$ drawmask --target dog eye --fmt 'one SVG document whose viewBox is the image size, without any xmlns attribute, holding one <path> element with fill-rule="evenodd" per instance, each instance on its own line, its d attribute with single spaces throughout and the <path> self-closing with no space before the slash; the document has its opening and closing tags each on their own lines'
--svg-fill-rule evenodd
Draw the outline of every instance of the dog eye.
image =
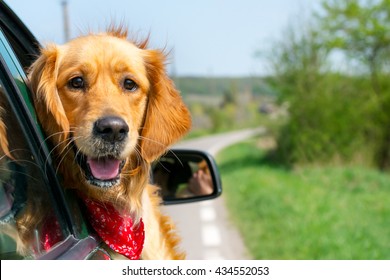
<svg viewBox="0 0 390 280">
<path fill-rule="evenodd" d="M 73 89 L 83 89 L 85 86 L 84 79 L 81 77 L 76 77 L 74 78 L 73 78 L 68 82 L 68 86 Z"/>
<path fill-rule="evenodd" d="M 129 79 L 125 79 L 124 82 L 123 86 L 124 88 L 125 89 L 129 91 L 133 92 L 138 89 L 138 86 L 133 80 Z"/>
</svg>

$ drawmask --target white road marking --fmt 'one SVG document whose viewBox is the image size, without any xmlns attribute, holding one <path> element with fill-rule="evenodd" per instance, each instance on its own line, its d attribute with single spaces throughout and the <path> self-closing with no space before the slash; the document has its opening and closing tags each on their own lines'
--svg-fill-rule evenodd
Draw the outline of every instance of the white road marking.
<svg viewBox="0 0 390 280">
<path fill-rule="evenodd" d="M 207 222 L 215 222 L 217 217 L 217 215 L 215 209 L 212 205 L 208 206 L 207 205 L 200 208 L 200 217 L 201 221 L 206 223 Z"/>
<path fill-rule="evenodd" d="M 216 226 L 212 224 L 204 224 L 202 227 L 202 237 L 203 245 L 207 247 L 215 247 L 220 246 L 222 242 L 219 228 Z"/>
<path fill-rule="evenodd" d="M 199 209 L 200 218 L 201 222 L 201 230 L 202 244 L 204 248 L 203 258 L 209 260 L 219 260 L 224 259 L 219 249 L 222 244 L 221 231 L 216 222 L 217 214 L 214 206 L 212 201 L 204 201 Z"/>
</svg>

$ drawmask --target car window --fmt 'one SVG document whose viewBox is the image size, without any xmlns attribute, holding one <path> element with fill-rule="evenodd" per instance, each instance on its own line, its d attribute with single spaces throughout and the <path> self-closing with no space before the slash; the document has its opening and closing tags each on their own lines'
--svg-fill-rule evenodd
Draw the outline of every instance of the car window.
<svg viewBox="0 0 390 280">
<path fill-rule="evenodd" d="M 8 213 L 7 219 L 12 218 L 16 221 L 6 224 L 3 231 L 0 226 L 0 259 L 13 258 L 55 258 L 68 251 L 69 242 L 61 244 L 56 250 L 51 250 L 54 243 L 71 235 L 72 242 L 89 238 L 91 234 L 90 228 L 86 222 L 77 197 L 71 190 L 65 192 L 61 185 L 61 178 L 57 173 L 50 156 L 52 147 L 46 147 L 45 142 L 46 136 L 41 132 L 32 103 L 30 93 L 26 84 L 27 78 L 20 61 L 24 60 L 22 52 L 17 55 L 16 49 L 20 49 L 19 41 L 11 40 L 4 35 L 0 27 L 0 77 L 1 85 L 0 120 L 3 125 L 3 130 L 0 129 L 0 185 L 12 183 L 4 183 L 1 178 L 3 173 L 13 173 L 13 178 L 21 178 L 18 171 L 12 172 L 16 161 L 21 161 L 11 154 L 23 149 L 30 152 L 25 154 L 23 159 L 29 167 L 24 172 L 28 171 L 32 174 L 25 174 L 25 177 L 30 179 L 32 188 L 29 184 L 25 184 L 32 190 L 32 195 L 21 186 L 24 196 L 32 196 L 39 199 L 43 207 L 39 204 L 32 207 L 51 213 L 58 213 L 46 219 L 47 223 L 40 220 L 38 224 L 33 225 L 34 229 L 27 229 L 23 224 L 23 228 L 19 228 L 19 214 L 15 218 L 12 212 Z M 13 222 L 12 233 L 19 235 L 27 231 L 34 231 L 34 240 L 28 240 L 30 248 L 39 248 L 27 251 L 18 249 L 20 246 L 19 237 L 15 238 L 15 234 L 11 238 L 7 230 Z M 8 192 L 3 193 L 7 195 L 2 199 L 2 192 L 0 189 L 0 209 L 4 209 L 4 216 L 9 209 Z M 77 249 L 76 257 L 81 258 L 90 256 L 89 245 L 81 250 Z M 38 236 L 42 234 L 48 236 L 43 248 Z M 51 232 L 62 236 L 53 240 L 47 232 Z M 20 116 L 25 116 L 21 126 Z M 38 153 L 35 159 L 32 151 Z M 3 223 L 0 213 L 0 225 Z M 29 128 L 28 133 L 23 125 Z M 7 154 L 7 144 L 10 151 Z M 39 212 L 36 215 L 46 215 Z M 83 242 L 78 242 L 81 248 Z M 32 184 L 37 181 L 38 186 Z M 50 254 L 43 255 L 50 250 Z M 58 228 L 63 232 L 60 235 Z M 36 142 L 32 141 L 34 135 Z M 20 213 L 28 213 L 28 210 Z M 7 136 L 1 138 L 2 134 Z"/>
<path fill-rule="evenodd" d="M 35 157 L 30 144 L 26 130 L 9 98 L 8 89 L 3 81 L 4 77 L 0 72 L 0 259 L 38 258 L 55 247 L 57 243 L 63 241 L 69 234 L 64 220 L 59 213 L 43 170 L 42 166 Z"/>
</svg>

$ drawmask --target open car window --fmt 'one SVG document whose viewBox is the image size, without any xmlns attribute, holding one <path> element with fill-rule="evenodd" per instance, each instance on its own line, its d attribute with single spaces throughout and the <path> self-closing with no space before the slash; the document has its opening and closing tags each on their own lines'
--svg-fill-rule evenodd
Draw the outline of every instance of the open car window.
<svg viewBox="0 0 390 280">
<path fill-rule="evenodd" d="M 87 258 L 99 258 L 94 255 L 90 255 L 99 241 L 91 237 L 91 232 L 89 227 L 86 223 L 77 199 L 72 191 L 65 192 L 61 186 L 61 179 L 58 175 L 52 161 L 50 150 L 54 147 L 47 147 L 45 141 L 49 137 L 43 134 L 37 121 L 30 93 L 27 87 L 27 78 L 24 71 L 25 67 L 22 63 L 28 55 L 16 51 L 22 49 L 19 41 L 12 40 L 4 32 L 4 26 L 0 26 L 0 190 L 0 259 L 33 258 L 53 259 L 60 258 L 82 259 Z M 29 49 L 33 47 L 23 46 Z"/>
<path fill-rule="evenodd" d="M 52 249 L 69 235 L 65 222 L 56 207 L 54 199 L 51 194 L 43 169 L 40 163 L 35 157 L 28 139 L 28 133 L 9 99 L 7 86 L 3 79 L 4 77 L 0 72 L 0 259 L 38 258 Z"/>
</svg>

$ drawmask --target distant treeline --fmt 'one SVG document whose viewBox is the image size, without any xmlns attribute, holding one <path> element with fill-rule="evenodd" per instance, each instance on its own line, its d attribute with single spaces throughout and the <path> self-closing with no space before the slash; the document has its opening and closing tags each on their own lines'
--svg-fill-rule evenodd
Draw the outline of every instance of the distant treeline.
<svg viewBox="0 0 390 280">
<path fill-rule="evenodd" d="M 174 77 L 175 84 L 180 90 L 183 96 L 190 94 L 209 95 L 217 95 L 221 96 L 231 91 L 244 92 L 249 92 L 254 95 L 260 95 L 273 96 L 276 94 L 275 92 L 262 77 L 191 77 Z"/>
<path fill-rule="evenodd" d="M 192 117 L 192 131 L 191 136 L 213 133 L 263 125 L 267 118 L 260 113 L 262 104 L 275 101 L 277 97 L 276 93 L 269 84 L 266 78 L 258 77 L 244 77 L 240 78 L 222 77 L 176 77 L 173 78 L 176 85 L 181 92 L 184 100 L 190 109 Z"/>
</svg>

